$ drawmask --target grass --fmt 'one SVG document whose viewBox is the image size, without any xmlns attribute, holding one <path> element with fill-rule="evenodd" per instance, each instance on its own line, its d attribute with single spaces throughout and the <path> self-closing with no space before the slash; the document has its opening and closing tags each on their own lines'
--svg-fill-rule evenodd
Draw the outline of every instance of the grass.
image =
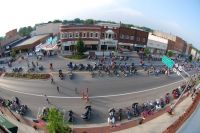
<svg viewBox="0 0 200 133">
<path fill-rule="evenodd" d="M 5 77 L 21 78 L 32 79 L 46 79 L 50 78 L 50 75 L 48 74 L 43 74 L 29 73 L 5 73 Z"/>
<path fill-rule="evenodd" d="M 75 55 L 65 56 L 63 57 L 71 59 L 79 60 L 87 58 L 87 55 L 82 54 L 84 55 L 77 55 L 79 54 Z"/>
</svg>

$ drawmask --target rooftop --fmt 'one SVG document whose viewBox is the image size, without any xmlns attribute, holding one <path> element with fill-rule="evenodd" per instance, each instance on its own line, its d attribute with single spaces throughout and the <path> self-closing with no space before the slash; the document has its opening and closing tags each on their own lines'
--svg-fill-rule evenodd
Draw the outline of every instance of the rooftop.
<svg viewBox="0 0 200 133">
<path fill-rule="evenodd" d="M 49 36 L 49 34 L 45 34 L 43 35 L 33 36 L 32 38 L 28 39 L 25 41 L 15 46 L 16 47 L 18 47 L 30 44 L 35 43 L 35 42 L 48 36 Z"/>
</svg>

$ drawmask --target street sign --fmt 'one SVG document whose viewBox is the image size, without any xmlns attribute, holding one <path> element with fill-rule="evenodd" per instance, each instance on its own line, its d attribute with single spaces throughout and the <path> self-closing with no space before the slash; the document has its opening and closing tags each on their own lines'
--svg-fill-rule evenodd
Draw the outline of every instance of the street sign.
<svg viewBox="0 0 200 133">
<path fill-rule="evenodd" d="M 168 68 L 172 69 L 175 63 L 174 62 L 174 61 L 165 55 L 162 57 L 162 61 Z"/>
</svg>

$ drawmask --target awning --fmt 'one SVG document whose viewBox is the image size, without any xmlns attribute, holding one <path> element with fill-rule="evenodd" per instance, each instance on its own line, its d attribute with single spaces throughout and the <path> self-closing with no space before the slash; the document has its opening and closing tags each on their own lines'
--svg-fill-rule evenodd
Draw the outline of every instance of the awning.
<svg viewBox="0 0 200 133">
<path fill-rule="evenodd" d="M 99 41 L 84 41 L 84 44 L 87 45 L 98 45 L 99 43 Z"/>
<path fill-rule="evenodd" d="M 120 43 L 122 42 L 118 43 L 119 45 L 128 46 L 133 46 L 133 44 L 129 43 Z"/>
<path fill-rule="evenodd" d="M 7 119 L 0 115 L 0 125 L 1 125 L 12 133 L 17 133 L 18 129 L 18 127 L 13 124 L 7 120 Z"/>
</svg>

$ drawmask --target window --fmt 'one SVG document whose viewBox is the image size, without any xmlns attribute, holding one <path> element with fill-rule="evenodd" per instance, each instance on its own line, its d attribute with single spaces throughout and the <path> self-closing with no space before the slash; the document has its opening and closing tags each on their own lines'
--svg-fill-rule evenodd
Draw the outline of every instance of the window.
<svg viewBox="0 0 200 133">
<path fill-rule="evenodd" d="M 90 32 L 90 38 L 93 38 L 93 32 Z"/>
<path fill-rule="evenodd" d="M 73 33 L 71 31 L 69 34 L 69 38 L 73 38 Z"/>
<path fill-rule="evenodd" d="M 129 39 L 129 35 L 126 35 L 125 39 Z"/>
<path fill-rule="evenodd" d="M 82 35 L 83 38 L 86 38 L 87 36 L 86 32 L 83 32 Z"/>
<path fill-rule="evenodd" d="M 143 42 L 146 42 L 146 38 L 143 38 Z"/>
<path fill-rule="evenodd" d="M 68 33 L 66 31 L 64 34 L 64 38 L 68 38 Z"/>
<path fill-rule="evenodd" d="M 69 51 L 69 46 L 64 46 L 64 50 L 67 51 Z"/>
<path fill-rule="evenodd" d="M 75 38 L 79 38 L 79 32 L 76 32 L 75 34 Z"/>
<path fill-rule="evenodd" d="M 134 40 L 134 36 L 130 36 L 130 40 Z"/>
<path fill-rule="evenodd" d="M 121 34 L 120 38 L 123 39 L 124 39 L 125 35 L 124 37 L 124 34 Z"/>
<path fill-rule="evenodd" d="M 140 41 L 140 37 L 137 37 L 137 41 Z"/>
<path fill-rule="evenodd" d="M 65 38 L 65 33 L 61 33 L 61 38 Z"/>
<path fill-rule="evenodd" d="M 108 38 L 111 39 L 112 37 L 112 35 L 110 34 L 108 34 Z"/>
<path fill-rule="evenodd" d="M 102 32 L 102 38 L 106 37 L 105 36 L 104 32 L 103 34 Z"/>
<path fill-rule="evenodd" d="M 95 38 L 98 38 L 98 33 L 96 31 L 95 36 Z"/>
</svg>

